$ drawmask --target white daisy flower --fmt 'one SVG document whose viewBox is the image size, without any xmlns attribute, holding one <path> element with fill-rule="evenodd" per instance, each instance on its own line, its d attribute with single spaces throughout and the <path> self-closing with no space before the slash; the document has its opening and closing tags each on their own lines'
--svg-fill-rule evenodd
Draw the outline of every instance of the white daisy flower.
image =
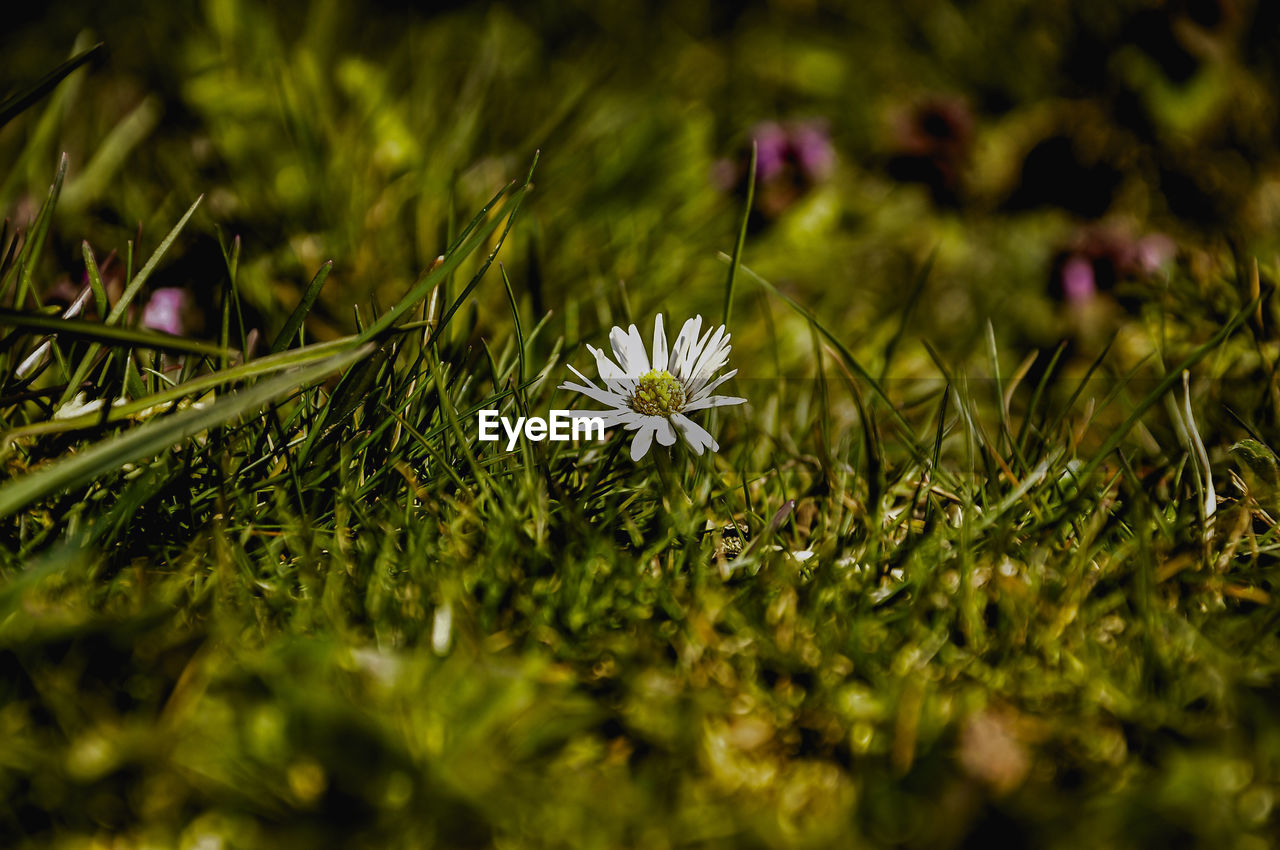
<svg viewBox="0 0 1280 850">
<path fill-rule="evenodd" d="M 634 462 L 644 457 L 655 438 L 662 447 L 674 445 L 678 433 L 699 456 L 707 447 L 716 452 L 720 446 L 706 430 L 686 415 L 702 409 L 745 403 L 745 398 L 710 394 L 738 372 L 734 369 L 715 379 L 715 373 L 728 362 L 730 336 L 723 325 L 702 334 L 702 316 L 686 320 L 669 352 L 661 314 L 656 315 L 651 361 L 637 327 L 633 323 L 626 332 L 616 325 L 609 336 L 615 360 L 593 346 L 586 346 L 595 358 L 603 387 L 599 387 L 572 366 L 568 367 L 584 384 L 565 382 L 559 388 L 579 392 L 610 408 L 603 411 L 572 411 L 575 417 L 602 417 L 606 428 L 621 425 L 636 433 L 630 449 Z"/>
</svg>

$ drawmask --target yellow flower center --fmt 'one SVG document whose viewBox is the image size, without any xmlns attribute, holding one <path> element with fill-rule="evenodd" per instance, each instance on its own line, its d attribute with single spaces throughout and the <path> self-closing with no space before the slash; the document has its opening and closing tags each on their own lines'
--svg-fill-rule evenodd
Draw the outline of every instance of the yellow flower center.
<svg viewBox="0 0 1280 850">
<path fill-rule="evenodd" d="M 633 410 L 644 415 L 668 415 L 681 411 L 686 401 L 684 387 L 675 377 L 665 370 L 650 370 L 639 377 L 637 387 L 631 398 L 630 403 Z"/>
</svg>

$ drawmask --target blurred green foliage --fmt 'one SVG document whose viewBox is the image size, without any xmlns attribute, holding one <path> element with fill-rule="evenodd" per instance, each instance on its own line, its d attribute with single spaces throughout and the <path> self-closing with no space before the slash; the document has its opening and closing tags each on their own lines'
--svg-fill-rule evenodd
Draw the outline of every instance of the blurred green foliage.
<svg viewBox="0 0 1280 850">
<path fill-rule="evenodd" d="M 980 322 L 992 315 L 1003 338 L 1049 345 L 1059 329 L 1043 301 L 1050 256 L 1083 220 L 1064 205 L 1135 229 L 1168 231 L 1188 249 L 1231 245 L 1265 257 L 1275 248 L 1277 148 L 1269 6 L 1246 3 L 965 3 L 749 4 L 736 11 L 713 4 L 467 4 L 429 11 L 391 4 L 367 9 L 334 1 L 268 5 L 212 0 L 177 8 L 104 3 L 16 27 L 10 74 L 52 66 L 75 39 L 105 38 L 111 57 L 92 73 L 75 78 L 36 116 L 0 135 L 0 151 L 24 154 L 0 195 L 5 206 L 42 191 L 58 152 L 69 149 L 73 163 L 60 232 L 116 247 L 141 224 L 153 231 L 204 192 L 212 222 L 247 241 L 244 293 L 268 318 L 285 310 L 321 261 L 339 260 L 322 307 L 331 328 L 350 327 L 350 305 L 376 294 L 385 302 L 442 249 L 451 218 L 475 207 L 541 147 L 540 202 L 517 232 L 504 263 L 538 295 L 538 308 L 563 308 L 569 292 L 610 297 L 624 280 L 646 311 L 675 294 L 707 293 L 680 308 L 708 309 L 721 271 L 713 256 L 731 243 L 735 199 L 718 193 L 710 177 L 717 161 L 738 151 L 761 120 L 818 117 L 827 120 L 841 164 L 836 174 L 749 246 L 746 261 L 769 277 L 787 282 L 854 327 L 871 329 L 899 311 L 905 296 L 896 281 L 935 248 L 934 292 L 913 316 L 924 335 L 965 348 L 978 343 Z M 959 98 L 974 122 L 973 143 L 958 154 L 959 186 L 952 208 L 936 208 L 923 188 L 891 179 L 884 166 L 912 144 L 904 113 L 939 95 Z M 62 261 L 74 267 L 79 252 L 61 251 Z"/>
</svg>

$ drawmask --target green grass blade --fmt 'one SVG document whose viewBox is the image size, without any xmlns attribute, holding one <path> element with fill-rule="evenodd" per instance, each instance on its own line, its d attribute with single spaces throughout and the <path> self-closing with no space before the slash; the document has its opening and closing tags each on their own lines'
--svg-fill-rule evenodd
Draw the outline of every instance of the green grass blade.
<svg viewBox="0 0 1280 850">
<path fill-rule="evenodd" d="M 200 195 L 162 241 L 156 250 L 133 278 L 127 284 L 120 298 L 112 309 L 106 320 L 106 324 L 116 324 L 123 318 L 129 306 L 140 290 L 155 270 L 161 260 L 177 238 L 202 201 L 204 196 Z"/>
<path fill-rule="evenodd" d="M 1081 481 L 1087 480 L 1090 476 L 1119 445 L 1138 420 L 1180 380 L 1183 372 L 1190 369 L 1216 349 L 1238 328 L 1245 322 L 1260 302 L 1262 295 L 1253 299 L 1207 341 L 1198 347 L 1173 369 L 1168 372 L 1145 398 L 1138 403 L 1122 423 L 1112 431 L 1092 459 L 1087 462 L 1076 477 Z"/>
<path fill-rule="evenodd" d="M 22 312 L 0 308 L 0 327 L 17 327 L 80 339 L 86 339 L 105 344 L 220 357 L 235 354 L 215 344 L 150 330 L 118 327 L 81 319 L 64 319 L 37 313 Z"/>
<path fill-rule="evenodd" d="M 0 129 L 53 90 L 64 78 L 91 59 L 104 49 L 106 43 L 100 42 L 75 55 L 55 68 L 30 87 L 13 95 L 0 104 Z"/>
<path fill-rule="evenodd" d="M 144 99 L 117 123 L 99 142 L 96 150 L 90 160 L 68 184 L 63 199 L 63 208 L 73 213 L 82 212 L 95 202 L 107 195 L 109 188 L 121 173 L 136 148 L 160 125 L 162 118 L 161 99 L 153 95 Z"/>
<path fill-rule="evenodd" d="M 4 280 L 0 280 L 0 298 L 7 294 L 14 272 L 18 273 L 18 288 L 12 304 L 20 310 L 25 300 L 26 293 L 30 285 L 34 265 L 43 247 L 51 219 L 63 186 L 69 162 L 67 154 L 63 153 L 59 161 L 59 165 L 45 202 L 38 213 L 29 237 L 20 250 L 17 261 L 7 273 Z"/>
<path fill-rule="evenodd" d="M 443 262 L 433 267 L 396 306 L 380 317 L 361 334 L 362 341 L 368 341 L 384 331 L 429 294 L 437 283 L 445 279 L 454 271 L 464 258 L 472 253 L 505 221 L 505 226 L 497 244 L 468 285 L 441 317 L 431 336 L 434 340 L 446 328 L 453 315 L 465 301 L 494 260 L 512 226 L 521 202 L 532 187 L 532 177 L 540 156 L 540 150 L 535 155 L 522 185 L 503 204 L 496 215 L 475 233 L 480 216 L 463 233 L 471 233 L 471 237 L 462 243 L 463 235 L 456 241 L 457 247 L 449 252 Z M 500 193 L 490 202 L 490 206 L 500 197 Z"/>
<path fill-rule="evenodd" d="M 88 241 L 82 241 L 82 255 L 84 260 L 98 315 L 103 318 L 107 315 L 109 308 L 109 300 L 101 276 L 99 265 Z"/>
<path fill-rule="evenodd" d="M 754 200 L 758 154 L 758 144 L 753 140 L 748 171 L 747 193 L 741 219 L 737 238 L 731 259 L 727 276 L 722 325 L 729 326 L 736 287 L 736 277 L 746 240 L 749 220 Z"/>
<path fill-rule="evenodd" d="M 0 518 L 9 516 L 33 502 L 54 493 L 82 485 L 127 463 L 151 456 L 198 433 L 258 409 L 277 398 L 287 395 L 361 359 L 373 351 L 375 346 L 366 345 L 271 379 L 220 399 L 207 408 L 190 410 L 171 416 L 159 417 L 122 434 L 111 437 L 71 456 L 41 467 L 0 487 Z"/>
<path fill-rule="evenodd" d="M 899 322 L 894 334 L 885 346 L 880 377 L 881 383 L 887 378 L 895 352 L 906 332 L 911 317 L 928 280 L 937 257 L 938 249 L 936 245 L 930 252 L 924 263 L 916 275 L 912 288 L 901 314 Z"/>
<path fill-rule="evenodd" d="M 408 295 L 364 330 L 360 337 L 366 341 L 372 339 L 389 328 L 417 304 L 429 295 L 432 289 L 456 269 L 464 259 L 497 229 L 519 195 L 509 197 L 496 215 L 455 250 L 448 254 L 443 262 L 437 265 L 417 282 Z M 437 328 L 443 328 L 448 320 L 443 317 Z"/>
<path fill-rule="evenodd" d="M 312 308 L 326 280 L 333 268 L 335 262 L 328 260 L 319 269 L 304 293 L 303 298 L 291 314 L 285 325 L 271 346 L 270 353 L 274 354 L 283 350 L 297 334 L 309 312 Z"/>
<path fill-rule="evenodd" d="M 236 366 L 196 377 L 190 380 L 117 406 L 113 405 L 104 416 L 98 412 L 40 422 L 3 432 L 0 436 L 0 459 L 6 457 L 16 441 L 37 435 L 72 431 L 119 422 L 154 407 L 169 404 L 185 397 L 191 397 L 217 387 L 308 365 L 333 356 L 356 344 L 354 337 L 345 337 L 338 340 L 314 344 L 307 347 L 253 360 Z"/>
<path fill-rule="evenodd" d="M 106 325 L 117 325 L 125 315 L 130 304 L 143 285 L 154 271 L 164 255 L 172 245 L 203 199 L 201 194 L 170 232 L 166 236 L 157 249 L 134 277 L 130 280 L 121 296 L 104 321 Z M 64 403 L 77 392 L 101 348 L 98 343 L 94 343 L 89 348 L 66 387 L 58 404 Z"/>
<path fill-rule="evenodd" d="M 885 404 L 891 417 L 902 433 L 905 445 L 918 461 L 924 461 L 928 456 L 918 443 L 909 423 L 878 382 L 857 359 L 843 342 L 832 332 L 806 307 L 776 287 L 749 267 L 742 266 L 743 272 L 773 294 L 782 299 L 794 310 L 812 324 L 834 347 L 847 367 L 865 381 Z M 950 479 L 948 475 L 941 469 L 937 473 L 941 478 Z M 731 259 L 721 253 L 720 258 L 727 261 Z"/>
</svg>

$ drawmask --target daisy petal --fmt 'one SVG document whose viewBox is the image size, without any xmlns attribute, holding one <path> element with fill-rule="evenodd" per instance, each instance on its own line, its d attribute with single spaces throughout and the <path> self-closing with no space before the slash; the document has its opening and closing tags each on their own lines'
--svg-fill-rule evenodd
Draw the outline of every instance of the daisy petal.
<svg viewBox="0 0 1280 850">
<path fill-rule="evenodd" d="M 612 415 L 606 416 L 606 427 L 609 428 L 620 426 L 626 430 L 634 431 L 643 423 L 646 417 L 631 410 L 619 410 L 613 412 Z"/>
<path fill-rule="evenodd" d="M 710 378 L 714 371 L 726 362 L 729 353 L 728 349 L 724 344 L 725 328 L 722 324 L 714 333 L 709 344 L 702 352 L 687 378 L 690 390 L 693 394 L 697 393 Z"/>
<path fill-rule="evenodd" d="M 709 384 L 701 388 L 690 397 L 693 402 L 700 398 L 708 395 L 721 385 L 736 375 L 738 370 L 734 369 L 717 378 Z"/>
<path fill-rule="evenodd" d="M 625 424 L 634 414 L 630 411 L 613 409 L 604 411 L 586 410 L 574 410 L 566 412 L 572 419 L 602 418 L 606 429 Z"/>
<path fill-rule="evenodd" d="M 718 444 L 705 429 L 682 414 L 678 413 L 672 416 L 673 423 L 693 451 L 699 455 L 703 454 L 704 448 L 709 448 L 713 451 L 718 451 Z"/>
<path fill-rule="evenodd" d="M 636 325 L 631 324 L 628 331 L 628 339 L 629 351 L 633 359 L 636 370 L 633 374 L 639 374 L 650 369 L 649 358 L 641 335 Z"/>
<path fill-rule="evenodd" d="M 624 411 L 620 411 L 618 419 L 625 429 L 630 430 L 635 430 L 645 419 L 644 415 L 628 410 Z"/>
<path fill-rule="evenodd" d="M 615 356 L 622 367 L 624 373 L 628 376 L 638 376 L 649 369 L 649 361 L 638 329 L 633 323 L 625 333 L 618 325 L 611 330 L 610 339 Z"/>
<path fill-rule="evenodd" d="M 747 399 L 739 397 L 723 396 L 707 396 L 688 404 L 684 408 L 684 412 L 692 412 L 704 409 L 742 404 L 747 402 Z"/>
<path fill-rule="evenodd" d="M 663 418 L 656 428 L 656 437 L 659 444 L 663 446 L 671 446 L 677 441 L 677 434 L 669 419 Z"/>
<path fill-rule="evenodd" d="M 673 355 L 668 369 L 678 378 L 683 380 L 688 373 L 688 368 L 691 364 L 692 352 L 698 338 L 702 320 L 701 315 L 687 320 L 682 327 L 673 349 Z"/>
<path fill-rule="evenodd" d="M 708 345 L 708 341 L 716 331 L 716 328 L 709 327 L 697 340 L 692 349 L 693 359 L 695 362 L 706 349 Z M 721 330 L 724 328 L 721 325 Z"/>
<path fill-rule="evenodd" d="M 585 385 L 596 389 L 595 383 L 588 378 L 582 373 L 570 364 L 566 364 L 571 372 L 578 378 L 585 383 Z"/>
<path fill-rule="evenodd" d="M 620 326 L 614 326 L 611 331 L 609 339 L 615 359 L 620 365 L 625 374 L 628 370 L 628 353 L 627 336 Z"/>
<path fill-rule="evenodd" d="M 708 382 L 717 371 L 725 365 L 729 353 L 727 349 L 723 349 L 715 358 L 705 362 L 690 379 L 687 391 L 694 397 L 706 394 Z"/>
<path fill-rule="evenodd" d="M 625 375 L 625 371 L 616 363 L 602 350 L 588 344 L 587 349 L 595 359 L 597 364 L 597 368 L 602 378 L 607 379 L 621 377 Z"/>
<path fill-rule="evenodd" d="M 587 348 L 596 360 L 597 368 L 601 378 L 612 391 L 625 395 L 629 393 L 630 387 L 627 382 L 624 370 L 612 361 L 603 351 L 588 344 Z"/>
<path fill-rule="evenodd" d="M 642 427 L 657 428 L 663 417 L 638 413 L 633 411 L 627 411 L 631 415 L 626 421 L 625 427 L 629 430 L 636 430 Z"/>
<path fill-rule="evenodd" d="M 630 452 L 632 460 L 637 462 L 643 458 L 650 448 L 656 430 L 654 425 L 650 423 L 645 423 L 637 432 L 635 437 L 632 442 Z"/>
<path fill-rule="evenodd" d="M 694 385 L 699 365 L 706 355 L 708 343 L 715 331 L 709 328 L 705 333 L 699 336 L 691 336 L 682 361 L 680 378 L 686 385 L 687 390 L 691 392 L 697 389 Z M 701 327 L 701 317 L 698 317 L 697 329 Z"/>
<path fill-rule="evenodd" d="M 644 421 L 644 416 L 632 410 L 613 410 L 609 411 L 595 411 L 595 415 L 603 418 L 605 428 L 617 428 L 621 425 L 623 429 L 634 432 Z"/>
<path fill-rule="evenodd" d="M 600 403 L 614 408 L 618 408 L 625 405 L 626 401 L 625 396 L 592 386 L 577 385 L 566 381 L 558 388 L 580 393 Z"/>
<path fill-rule="evenodd" d="M 655 318 L 653 346 L 652 368 L 659 371 L 667 369 L 668 361 L 668 353 L 662 313 L 658 313 Z"/>
<path fill-rule="evenodd" d="M 643 417 L 629 410 L 611 410 L 607 411 L 572 411 L 568 412 L 576 419 L 581 418 L 599 417 L 604 420 L 606 430 L 620 427 L 626 430 L 636 430 L 642 423 Z"/>
</svg>

